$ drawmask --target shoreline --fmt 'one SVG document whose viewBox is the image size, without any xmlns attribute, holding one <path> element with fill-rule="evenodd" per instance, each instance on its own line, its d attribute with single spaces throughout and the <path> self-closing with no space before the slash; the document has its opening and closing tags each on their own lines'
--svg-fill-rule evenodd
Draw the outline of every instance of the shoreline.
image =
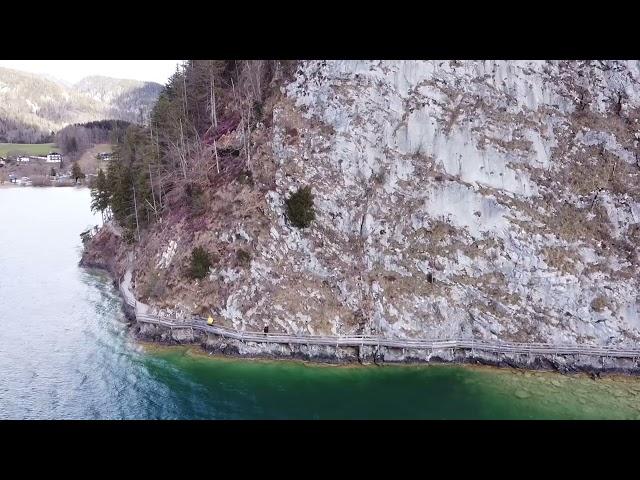
<svg viewBox="0 0 640 480">
<path fill-rule="evenodd" d="M 561 363 L 542 355 L 536 357 L 530 362 L 523 362 L 509 357 L 474 355 L 449 355 L 445 353 L 437 354 L 406 356 L 398 358 L 379 358 L 374 355 L 359 356 L 356 350 L 350 355 L 344 351 L 347 347 L 340 348 L 338 352 L 331 346 L 328 351 L 314 350 L 294 350 L 286 348 L 279 352 L 269 348 L 261 348 L 253 342 L 247 342 L 246 349 L 236 345 L 231 345 L 229 341 L 223 342 L 207 339 L 177 339 L 173 338 L 169 328 L 158 336 L 142 330 L 136 319 L 128 321 L 136 342 L 155 346 L 160 349 L 183 348 L 196 348 L 202 356 L 216 359 L 229 359 L 272 362 L 279 361 L 334 367 L 400 366 L 413 367 L 436 365 L 443 366 L 452 365 L 468 368 L 484 368 L 525 372 L 544 372 L 574 375 L 585 375 L 593 379 L 613 376 L 636 377 L 640 376 L 640 369 L 609 365 L 604 368 L 597 368 L 594 363 L 581 364 Z"/>
<path fill-rule="evenodd" d="M 116 279 L 117 275 L 106 265 L 98 261 L 81 261 L 81 267 L 99 269 L 108 273 L 122 300 L 122 306 L 130 331 L 136 340 L 164 347 L 179 346 L 196 346 L 203 351 L 203 355 L 230 358 L 272 361 L 298 361 L 324 365 L 408 365 L 451 364 L 465 366 L 478 366 L 525 371 L 544 371 L 565 374 L 585 374 L 594 379 L 606 375 L 640 376 L 639 358 L 617 358 L 604 355 L 590 354 L 499 353 L 461 348 L 406 348 L 368 345 L 352 346 L 305 344 L 295 343 L 241 340 L 187 326 L 176 328 L 137 320 L 134 306 L 129 303 Z"/>
<path fill-rule="evenodd" d="M 589 373 L 580 371 L 569 374 L 553 370 L 519 368 L 506 365 L 500 366 L 479 363 L 437 362 L 387 363 L 378 363 L 364 364 L 357 362 L 348 362 L 334 363 L 312 360 L 278 357 L 270 358 L 258 356 L 253 358 L 241 355 L 232 355 L 210 352 L 198 344 L 170 344 L 146 340 L 134 337 L 134 340 L 144 353 L 152 355 L 157 354 L 170 353 L 174 351 L 183 350 L 183 356 L 196 359 L 213 360 L 224 362 L 250 362 L 270 364 L 288 363 L 304 367 L 315 368 L 361 369 L 378 368 L 427 368 L 431 367 L 460 368 L 478 372 L 509 374 L 527 376 L 538 374 L 547 375 L 560 375 L 572 378 L 595 381 L 604 379 L 617 382 L 637 381 L 640 376 L 610 372 L 604 372 L 598 375 L 590 375 Z"/>
<path fill-rule="evenodd" d="M 88 188 L 88 185 L 28 185 L 14 184 L 10 182 L 0 184 L 0 188 Z"/>
</svg>

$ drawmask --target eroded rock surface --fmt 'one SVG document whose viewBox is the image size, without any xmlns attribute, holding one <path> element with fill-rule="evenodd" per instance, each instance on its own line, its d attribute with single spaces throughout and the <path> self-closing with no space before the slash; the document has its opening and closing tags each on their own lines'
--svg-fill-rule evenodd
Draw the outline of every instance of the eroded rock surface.
<svg viewBox="0 0 640 480">
<path fill-rule="evenodd" d="M 381 332 L 389 336 L 435 338 L 479 338 L 492 340 L 633 345 L 640 339 L 637 248 L 640 237 L 640 190 L 638 158 L 640 130 L 640 71 L 638 62 L 392 61 L 305 61 L 274 102 L 272 118 L 253 132 L 255 166 L 268 170 L 272 187 L 260 189 L 235 183 L 217 193 L 209 214 L 200 219 L 168 218 L 146 235 L 136 254 L 137 294 L 165 314 L 213 312 L 219 322 L 241 329 L 259 329 L 268 324 L 271 332 L 333 334 Z M 287 224 L 284 201 L 292 191 L 309 184 L 315 197 L 316 221 L 302 231 Z M 193 247 L 204 244 L 217 255 L 209 277 L 194 283 L 184 280 L 184 268 Z M 249 262 L 238 262 L 240 248 L 251 254 Z"/>
</svg>

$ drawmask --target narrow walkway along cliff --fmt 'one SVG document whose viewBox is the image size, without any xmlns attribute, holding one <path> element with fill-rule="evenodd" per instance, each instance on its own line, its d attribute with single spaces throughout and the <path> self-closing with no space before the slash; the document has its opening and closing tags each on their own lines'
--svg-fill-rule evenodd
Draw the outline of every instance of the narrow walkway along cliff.
<svg viewBox="0 0 640 480">
<path fill-rule="evenodd" d="M 312 360 L 319 359 L 327 361 L 350 360 L 381 362 L 446 361 L 455 361 L 538 368 L 551 368 L 566 372 L 575 371 L 640 373 L 640 349 L 531 343 L 491 342 L 469 339 L 451 339 L 385 338 L 381 336 L 366 336 L 286 335 L 252 331 L 240 331 L 208 324 L 206 319 L 194 316 L 190 318 L 171 318 L 148 314 L 149 306 L 136 300 L 131 290 L 131 270 L 127 269 L 119 284 L 128 317 L 137 323 L 138 334 L 142 337 L 169 343 L 200 343 L 206 350 L 245 355 L 294 357 Z M 599 359 L 600 367 L 595 364 Z"/>
</svg>

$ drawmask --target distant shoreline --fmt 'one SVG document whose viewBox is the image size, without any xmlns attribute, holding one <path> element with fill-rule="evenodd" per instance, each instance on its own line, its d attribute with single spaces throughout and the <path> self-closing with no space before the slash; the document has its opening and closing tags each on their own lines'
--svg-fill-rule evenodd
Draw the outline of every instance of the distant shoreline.
<svg viewBox="0 0 640 480">
<path fill-rule="evenodd" d="M 16 184 L 8 182 L 0 184 L 0 188 L 88 188 L 88 185 L 84 184 L 70 185 L 44 185 L 40 186 Z"/>
</svg>

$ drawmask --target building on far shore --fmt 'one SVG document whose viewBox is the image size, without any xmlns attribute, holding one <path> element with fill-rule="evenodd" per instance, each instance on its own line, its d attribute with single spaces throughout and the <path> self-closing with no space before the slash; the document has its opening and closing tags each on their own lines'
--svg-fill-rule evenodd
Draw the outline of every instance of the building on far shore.
<svg viewBox="0 0 640 480">
<path fill-rule="evenodd" d="M 29 163 L 30 161 L 30 157 L 28 156 L 19 156 L 18 159 L 18 163 Z"/>
<path fill-rule="evenodd" d="M 55 152 L 51 152 L 47 155 L 46 159 L 46 163 L 58 163 L 62 161 L 62 155 L 59 153 Z"/>
</svg>

